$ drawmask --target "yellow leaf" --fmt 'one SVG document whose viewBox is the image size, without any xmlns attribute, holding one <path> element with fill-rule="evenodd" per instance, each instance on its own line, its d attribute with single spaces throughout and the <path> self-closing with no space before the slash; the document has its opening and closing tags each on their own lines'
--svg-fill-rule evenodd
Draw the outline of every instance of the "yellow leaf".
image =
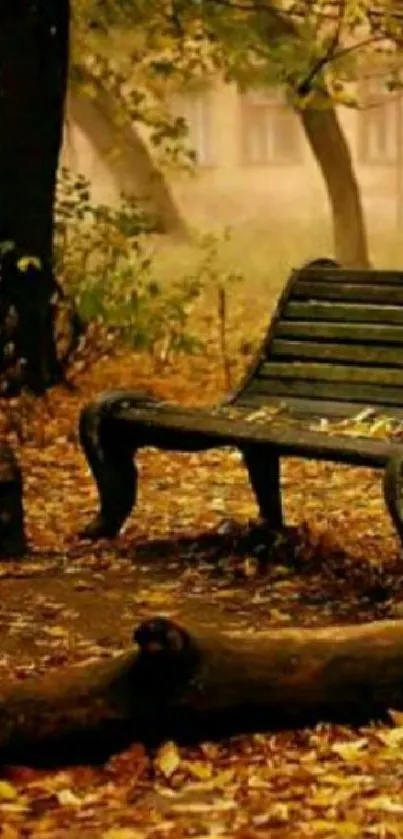
<svg viewBox="0 0 403 839">
<path fill-rule="evenodd" d="M 380 795 L 365 803 L 365 808 L 373 810 L 381 810 L 385 812 L 393 813 L 401 815 L 403 812 L 403 803 L 401 802 L 392 800 L 389 796 L 385 795 Z"/>
<path fill-rule="evenodd" d="M 187 767 L 186 767 L 191 775 L 199 780 L 209 780 L 212 775 L 212 767 L 209 763 L 201 761 L 192 761 L 187 763 Z"/>
<path fill-rule="evenodd" d="M 13 785 L 6 781 L 0 781 L 0 801 L 10 801 L 14 800 L 18 797 L 18 793 L 16 789 Z"/>
<path fill-rule="evenodd" d="M 233 782 L 235 773 L 234 769 L 226 769 L 214 777 L 214 786 L 216 787 L 223 788 L 230 785 Z"/>
<path fill-rule="evenodd" d="M 181 762 L 181 758 L 177 746 L 172 742 L 167 742 L 159 749 L 154 762 L 155 765 L 166 778 L 170 778 L 179 767 Z"/>
<path fill-rule="evenodd" d="M 39 271 L 42 267 L 42 263 L 40 259 L 34 256 L 26 256 L 19 259 L 17 263 L 17 267 L 20 272 L 24 272 L 28 271 L 32 267 L 37 268 Z"/>
<path fill-rule="evenodd" d="M 45 631 L 46 631 L 47 634 L 57 638 L 58 637 L 62 638 L 68 635 L 68 630 L 65 629 L 59 626 L 56 626 L 52 627 L 46 627 Z"/>
<path fill-rule="evenodd" d="M 361 827 L 351 822 L 344 821 L 336 822 L 330 822 L 324 819 L 315 819 L 309 821 L 309 826 L 312 831 L 312 835 L 321 835 L 322 833 L 328 836 L 341 835 L 345 839 L 352 837 L 357 837 L 362 836 Z"/>
<path fill-rule="evenodd" d="M 403 741 L 403 726 L 398 726 L 398 727 L 377 733 L 379 738 L 386 746 L 391 747 L 400 747 Z"/>
<path fill-rule="evenodd" d="M 82 800 L 69 789 L 61 789 L 57 794 L 57 798 L 61 806 L 72 807 L 77 807 L 82 805 Z"/>
<path fill-rule="evenodd" d="M 362 738 L 357 740 L 337 744 L 337 743 L 332 746 L 332 751 L 339 755 L 344 761 L 354 760 L 358 758 L 361 758 L 363 749 L 367 747 L 368 743 L 367 738 Z"/>
</svg>

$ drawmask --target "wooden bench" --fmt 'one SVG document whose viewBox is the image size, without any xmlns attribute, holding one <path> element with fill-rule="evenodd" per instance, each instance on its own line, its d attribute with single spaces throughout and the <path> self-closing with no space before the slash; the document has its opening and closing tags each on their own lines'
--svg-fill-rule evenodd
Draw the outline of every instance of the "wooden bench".
<svg viewBox="0 0 403 839">
<path fill-rule="evenodd" d="M 292 273 L 281 295 L 261 348 L 238 390 L 225 401 L 210 409 L 195 409 L 159 402 L 143 394 L 130 391 L 104 392 L 83 410 L 80 420 L 80 440 L 99 490 L 100 512 L 81 534 L 88 538 L 112 537 L 118 533 L 136 501 L 137 473 L 134 457 L 139 447 L 152 446 L 167 450 L 198 451 L 221 446 L 235 446 L 242 454 L 262 517 L 276 529 L 283 525 L 280 479 L 280 457 L 293 456 L 384 469 L 383 486 L 386 504 L 399 537 L 403 540 L 402 470 L 403 446 L 397 436 L 376 440 L 369 435 L 351 436 L 324 428 L 314 418 L 325 418 L 331 422 L 354 417 L 370 407 L 376 414 L 403 421 L 403 272 L 371 270 L 344 270 L 331 260 L 324 259 L 315 261 Z"/>
</svg>

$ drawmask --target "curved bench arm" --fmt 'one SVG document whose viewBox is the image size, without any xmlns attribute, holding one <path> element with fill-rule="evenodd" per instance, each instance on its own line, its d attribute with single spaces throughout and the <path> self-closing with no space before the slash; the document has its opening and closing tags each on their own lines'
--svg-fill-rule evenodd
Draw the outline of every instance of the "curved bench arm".
<svg viewBox="0 0 403 839">
<path fill-rule="evenodd" d="M 116 536 L 130 513 L 136 500 L 137 486 L 137 471 L 134 458 L 135 445 L 128 435 L 115 433 L 108 428 L 108 420 L 113 413 L 115 407 L 128 400 L 135 401 L 138 395 L 134 392 L 122 391 L 110 391 L 100 394 L 99 398 L 86 406 L 81 413 L 79 427 L 80 443 L 83 449 L 97 486 L 100 505 L 99 513 L 95 517 L 80 533 L 82 537 L 90 539 L 111 538 Z M 143 396 L 142 401 L 148 398 Z"/>
</svg>

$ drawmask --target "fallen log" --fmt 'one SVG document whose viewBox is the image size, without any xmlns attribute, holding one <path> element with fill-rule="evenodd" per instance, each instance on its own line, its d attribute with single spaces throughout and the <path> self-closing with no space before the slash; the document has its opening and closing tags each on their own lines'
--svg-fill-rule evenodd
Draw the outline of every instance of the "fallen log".
<svg viewBox="0 0 403 839">
<path fill-rule="evenodd" d="M 74 667 L 0 689 L 0 762 L 43 765 L 101 761 L 138 740 L 152 747 L 165 739 L 190 742 L 250 731 L 262 731 L 313 724 L 320 721 L 341 721 L 354 724 L 385 717 L 388 709 L 403 709 L 403 621 L 385 621 L 360 626 L 275 630 L 259 635 L 232 638 L 184 627 L 161 617 L 143 622 L 134 632 L 135 647 L 107 661 Z"/>
</svg>

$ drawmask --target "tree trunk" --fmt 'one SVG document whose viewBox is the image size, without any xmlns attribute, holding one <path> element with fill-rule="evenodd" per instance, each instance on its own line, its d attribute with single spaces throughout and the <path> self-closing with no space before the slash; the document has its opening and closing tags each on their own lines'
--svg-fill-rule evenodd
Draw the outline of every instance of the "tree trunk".
<svg viewBox="0 0 403 839">
<path fill-rule="evenodd" d="M 154 162 L 146 143 L 141 137 L 134 124 L 127 121 L 119 125 L 116 116 L 116 107 L 111 97 L 87 71 L 80 68 L 80 75 L 92 84 L 96 97 L 91 97 L 80 90 L 80 86 L 73 87 L 68 103 L 68 111 L 73 123 L 77 124 L 89 139 L 111 172 L 119 192 L 136 196 L 148 203 L 152 213 L 156 215 L 158 229 L 162 232 L 186 239 L 188 234 L 186 223 L 177 206 L 163 173 Z"/>
<path fill-rule="evenodd" d="M 345 267 L 367 268 L 370 264 L 362 204 L 357 180 L 354 171 L 350 151 L 335 109 L 329 101 L 328 108 L 315 110 L 312 106 L 304 110 L 298 111 L 305 134 L 323 176 L 329 199 L 332 217 L 335 254 L 336 259 Z"/>
<path fill-rule="evenodd" d="M 23 492 L 23 485 L 21 469 L 11 448 L 7 445 L 1 443 L 0 448 L 0 559 L 20 557 L 27 552 L 27 545 L 24 527 Z"/>
<path fill-rule="evenodd" d="M 59 151 L 61 142 L 68 54 L 69 0 L 54 2 L 47 0 L 15 0 L 0 5 L 0 241 L 12 243 L 15 248 L 15 259 L 2 266 L 4 279 L 10 267 L 15 275 L 12 281 L 18 283 L 23 272 L 13 271 L 20 256 L 33 256 L 40 260 L 41 266 L 37 271 L 31 293 L 21 298 L 19 315 L 30 334 L 25 345 L 25 381 L 35 392 L 41 392 L 58 377 L 59 372 L 53 335 L 51 295 L 54 290 L 51 271 L 54 193 Z M 29 305 L 29 314 L 24 309 Z"/>
<path fill-rule="evenodd" d="M 365 223 L 358 185 L 347 141 L 323 79 L 321 79 L 319 99 L 319 107 L 315 109 L 315 102 L 305 109 L 295 108 L 323 177 L 330 204 L 332 219 L 335 255 L 336 259 L 344 266 L 369 267 L 369 258 Z M 268 45 L 300 39 L 298 25 L 276 4 L 269 3 L 253 15 L 259 32 L 266 40 Z M 299 83 L 292 76 L 292 68 L 290 68 L 287 85 L 295 95 Z M 312 93 L 312 84 L 317 84 L 318 80 L 315 75 L 303 94 Z M 284 65 L 284 75 L 287 79 L 287 67 Z"/>
<path fill-rule="evenodd" d="M 142 623 L 133 635 L 138 647 L 106 662 L 76 667 L 0 689 L 0 762 L 36 765 L 100 761 L 137 740 L 153 746 L 166 739 L 189 742 L 250 731 L 261 731 L 332 721 L 358 724 L 386 716 L 388 709 L 403 709 L 403 622 L 385 621 L 361 626 L 276 630 L 257 636 L 235 639 L 184 628 L 166 619 L 156 618 Z"/>
</svg>

